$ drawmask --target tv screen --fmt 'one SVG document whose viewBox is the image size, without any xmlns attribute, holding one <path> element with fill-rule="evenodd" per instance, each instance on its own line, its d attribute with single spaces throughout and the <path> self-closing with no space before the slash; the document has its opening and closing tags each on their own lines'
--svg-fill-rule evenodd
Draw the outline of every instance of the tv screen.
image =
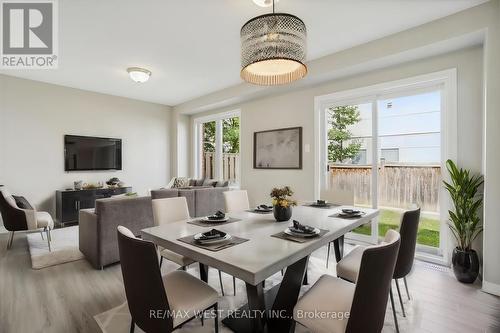
<svg viewBox="0 0 500 333">
<path fill-rule="evenodd" d="M 107 170 L 122 170 L 122 146 L 121 139 L 105 138 L 91 137 L 83 136 L 65 135 L 65 171 Z"/>
</svg>

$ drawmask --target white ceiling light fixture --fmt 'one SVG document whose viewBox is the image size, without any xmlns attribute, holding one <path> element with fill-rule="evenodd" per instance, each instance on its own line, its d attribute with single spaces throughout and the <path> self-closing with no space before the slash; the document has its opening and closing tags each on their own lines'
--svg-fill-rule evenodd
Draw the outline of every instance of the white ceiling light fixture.
<svg viewBox="0 0 500 333">
<path fill-rule="evenodd" d="M 148 70 L 143 68 L 137 67 L 129 67 L 131 68 L 127 68 L 127 73 L 128 71 L 130 77 L 134 82 L 141 83 L 148 81 L 152 73 Z"/>
<path fill-rule="evenodd" d="M 273 5 L 273 0 L 253 0 L 253 2 L 257 5 L 261 7 L 269 7 Z M 278 0 L 274 1 L 276 2 L 276 3 L 280 1 Z"/>
<path fill-rule="evenodd" d="M 240 31 L 241 49 L 241 78 L 247 82 L 259 85 L 278 85 L 287 84 L 302 78 L 307 74 L 307 68 L 305 64 L 307 31 L 304 22 L 297 16 L 285 13 L 276 13 L 273 0 L 272 13 L 255 17 L 244 24 Z"/>
</svg>

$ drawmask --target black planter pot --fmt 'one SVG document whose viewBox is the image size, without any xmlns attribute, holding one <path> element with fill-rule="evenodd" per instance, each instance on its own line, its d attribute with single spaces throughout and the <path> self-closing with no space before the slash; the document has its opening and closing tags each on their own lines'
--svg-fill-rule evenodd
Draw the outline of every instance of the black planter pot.
<svg viewBox="0 0 500 333">
<path fill-rule="evenodd" d="M 273 209 L 273 213 L 275 218 L 277 222 L 282 222 L 290 220 L 290 219 L 292 215 L 292 209 L 290 206 L 286 207 L 278 206 L 274 206 Z"/>
<path fill-rule="evenodd" d="M 473 283 L 477 279 L 479 272 L 479 259 L 477 253 L 473 250 L 465 251 L 455 248 L 453 252 L 452 259 L 452 263 L 454 275 L 456 276 L 457 280 L 463 283 Z"/>
</svg>

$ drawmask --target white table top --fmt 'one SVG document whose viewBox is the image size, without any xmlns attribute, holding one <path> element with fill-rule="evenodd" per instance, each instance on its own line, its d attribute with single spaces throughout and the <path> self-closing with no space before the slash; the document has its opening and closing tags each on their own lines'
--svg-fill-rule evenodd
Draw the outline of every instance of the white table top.
<svg viewBox="0 0 500 333">
<path fill-rule="evenodd" d="M 273 237 L 271 235 L 284 231 L 291 222 L 276 222 L 272 214 L 259 214 L 247 212 L 232 213 L 227 215 L 242 220 L 216 227 L 217 229 L 235 236 L 249 239 L 249 241 L 215 252 L 203 249 L 177 240 L 179 238 L 210 230 L 210 227 L 201 227 L 181 221 L 148 228 L 142 230 L 142 238 L 153 242 L 162 247 L 188 257 L 194 260 L 225 272 L 251 284 L 256 285 L 282 269 L 292 264 L 316 250 L 361 225 L 368 223 L 380 213 L 375 209 L 361 208 L 366 214 L 358 219 L 345 219 L 328 217 L 346 207 L 337 207 L 328 209 L 298 206 L 293 208 L 292 218 L 302 223 L 330 231 L 322 237 L 313 239 L 304 243 L 300 243 Z"/>
</svg>

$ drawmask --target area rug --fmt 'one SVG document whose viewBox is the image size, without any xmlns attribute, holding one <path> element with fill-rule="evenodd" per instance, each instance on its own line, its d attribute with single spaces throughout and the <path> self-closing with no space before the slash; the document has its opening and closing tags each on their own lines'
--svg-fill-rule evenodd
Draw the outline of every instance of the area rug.
<svg viewBox="0 0 500 333">
<path fill-rule="evenodd" d="M 51 242 L 51 247 L 52 251 L 49 250 L 45 233 L 43 240 L 40 233 L 32 233 L 27 235 L 27 238 L 32 265 L 32 269 L 40 269 L 52 266 L 83 259 L 84 255 L 79 250 L 79 242 L 78 225 L 64 228 L 51 230 L 52 241 Z"/>
</svg>

